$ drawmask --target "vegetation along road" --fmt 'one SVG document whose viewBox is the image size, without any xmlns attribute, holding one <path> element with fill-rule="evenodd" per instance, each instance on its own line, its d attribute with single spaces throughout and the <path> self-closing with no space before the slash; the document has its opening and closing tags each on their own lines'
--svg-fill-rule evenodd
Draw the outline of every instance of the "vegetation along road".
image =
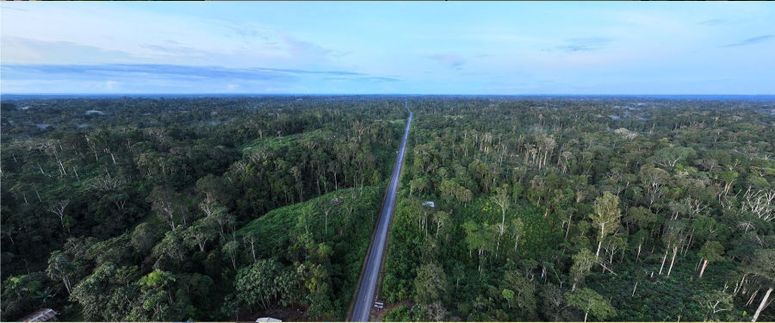
<svg viewBox="0 0 775 323">
<path fill-rule="evenodd" d="M 402 139 L 387 191 L 377 224 L 366 258 L 360 279 L 350 316 L 350 321 L 368 321 L 371 308 L 374 302 L 379 275 L 383 260 L 383 256 L 387 239 L 389 225 L 393 214 L 398 186 L 405 153 L 406 145 L 413 116 L 413 112 L 409 111 L 409 116 L 407 120 Z"/>
</svg>

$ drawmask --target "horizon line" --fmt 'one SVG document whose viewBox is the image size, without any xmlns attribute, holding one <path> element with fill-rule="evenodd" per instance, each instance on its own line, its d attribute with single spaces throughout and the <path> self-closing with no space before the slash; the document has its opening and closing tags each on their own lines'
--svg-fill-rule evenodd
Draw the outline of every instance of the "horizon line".
<svg viewBox="0 0 775 323">
<path fill-rule="evenodd" d="M 674 94 L 646 93 L 641 94 L 635 93 L 622 94 L 608 93 L 581 94 L 567 93 L 552 94 L 548 93 L 499 94 L 477 94 L 455 93 L 278 93 L 256 93 L 246 92 L 224 93 L 214 92 L 210 93 L 204 92 L 198 93 L 188 92 L 148 93 L 134 92 L 122 93 L 118 92 L 108 93 L 90 93 L 86 92 L 82 93 L 44 93 L 0 93 L 0 97 L 5 96 L 157 96 L 161 95 L 166 96 L 174 96 L 178 95 L 183 96 L 655 96 L 692 96 L 696 97 L 707 96 L 771 96 L 775 97 L 775 93 L 769 94 L 741 94 L 735 93 L 701 94 L 688 93 Z"/>
</svg>

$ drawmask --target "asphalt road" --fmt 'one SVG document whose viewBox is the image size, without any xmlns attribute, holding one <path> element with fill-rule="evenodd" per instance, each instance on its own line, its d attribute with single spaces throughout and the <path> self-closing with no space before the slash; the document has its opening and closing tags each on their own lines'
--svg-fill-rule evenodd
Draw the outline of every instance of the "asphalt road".
<svg viewBox="0 0 775 323">
<path fill-rule="evenodd" d="M 406 123 L 403 136 L 384 201 L 373 237 L 371 241 L 356 293 L 356 297 L 350 314 L 349 321 L 364 322 L 368 321 L 371 309 L 374 305 L 377 286 L 390 224 L 394 211 L 397 191 L 408 137 L 411 124 L 413 117 L 413 113 L 407 109 L 409 116 Z"/>
</svg>

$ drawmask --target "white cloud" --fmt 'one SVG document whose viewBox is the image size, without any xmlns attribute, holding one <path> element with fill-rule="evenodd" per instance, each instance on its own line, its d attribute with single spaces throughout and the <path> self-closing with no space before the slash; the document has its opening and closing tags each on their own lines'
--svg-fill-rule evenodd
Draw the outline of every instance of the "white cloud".
<svg viewBox="0 0 775 323">
<path fill-rule="evenodd" d="M 3 63 L 51 64 L 90 63 L 124 63 L 132 59 L 136 63 L 204 65 L 218 65 L 236 67 L 245 67 L 259 65 L 291 68 L 320 66 L 327 61 L 327 56 L 331 51 L 309 41 L 299 39 L 288 33 L 254 23 L 242 25 L 214 19 L 200 19 L 98 4 L 91 5 L 63 6 L 57 4 L 28 7 L 23 11 L 2 11 Z M 64 51 L 70 55 L 58 55 Z"/>
</svg>

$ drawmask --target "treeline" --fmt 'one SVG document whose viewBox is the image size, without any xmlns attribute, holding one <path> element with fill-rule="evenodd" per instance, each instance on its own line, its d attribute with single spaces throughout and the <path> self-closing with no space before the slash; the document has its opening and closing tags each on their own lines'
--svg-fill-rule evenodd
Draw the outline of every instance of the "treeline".
<svg viewBox="0 0 775 323">
<path fill-rule="evenodd" d="M 53 307 L 63 320 L 130 320 L 153 321 L 254 319 L 258 313 L 292 308 L 298 317 L 313 319 L 343 319 L 354 269 L 362 260 L 350 251 L 368 240 L 368 232 L 352 226 L 366 223 L 370 213 L 376 214 L 379 200 L 372 186 L 380 187 L 389 172 L 404 116 L 401 102 L 390 98 L 364 100 L 358 97 L 273 97 L 239 98 L 115 98 L 27 99 L 2 103 L 2 321 L 15 320 L 40 307 Z M 252 236 L 239 228 L 282 206 L 295 205 L 323 195 L 338 199 L 334 207 L 294 209 L 282 213 L 291 227 L 276 226 L 271 235 Z M 275 279 L 277 294 L 254 295 L 252 274 Z M 271 252 L 258 252 L 266 237 L 290 235 L 292 239 Z M 325 219 L 323 226 L 306 227 L 303 234 L 295 235 L 296 217 L 314 225 Z M 344 198 L 344 188 L 358 191 Z M 349 246 L 340 246 L 344 238 Z"/>
<path fill-rule="evenodd" d="M 772 102 L 754 102 L 633 99 L 553 99 L 517 100 L 506 98 L 445 99 L 425 99 L 412 105 L 416 117 L 407 169 L 392 232 L 382 296 L 388 304 L 387 320 L 471 320 L 475 321 L 590 320 L 641 321 L 665 320 L 773 320 L 772 293 L 775 282 L 775 160 L 775 116 Z"/>
</svg>

